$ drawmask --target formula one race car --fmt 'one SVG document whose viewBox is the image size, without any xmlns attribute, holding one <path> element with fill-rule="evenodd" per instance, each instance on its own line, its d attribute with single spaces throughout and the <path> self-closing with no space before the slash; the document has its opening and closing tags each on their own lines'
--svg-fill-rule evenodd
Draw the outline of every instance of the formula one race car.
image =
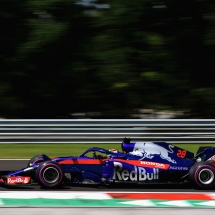
<svg viewBox="0 0 215 215">
<path fill-rule="evenodd" d="M 213 189 L 215 186 L 215 147 L 200 147 L 196 155 L 184 149 L 172 145 L 165 142 L 131 142 L 129 138 L 124 138 L 121 145 L 122 153 L 114 149 L 108 150 L 101 148 L 94 147 L 87 150 L 79 156 L 57 157 L 51 159 L 46 154 L 37 155 L 30 159 L 26 168 L 11 172 L 0 172 L 0 182 L 2 186 L 31 184 L 31 180 L 45 188 L 56 188 L 62 186 L 66 183 L 71 185 L 76 184 L 90 184 L 109 185 L 113 183 L 125 183 L 146 184 L 150 183 L 159 184 L 175 184 L 190 183 L 194 188 L 201 189 Z"/>
</svg>

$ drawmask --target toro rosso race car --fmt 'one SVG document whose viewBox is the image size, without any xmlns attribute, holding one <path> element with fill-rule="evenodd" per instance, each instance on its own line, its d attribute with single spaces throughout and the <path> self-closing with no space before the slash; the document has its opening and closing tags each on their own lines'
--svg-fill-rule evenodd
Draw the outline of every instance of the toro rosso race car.
<svg viewBox="0 0 215 215">
<path fill-rule="evenodd" d="M 27 167 L 16 171 L 10 172 L 5 171 L 0 173 L 0 182 L 2 186 L 17 185 L 26 185 L 32 182 L 37 183 L 44 188 L 56 188 L 68 184 L 72 185 L 79 184 L 109 185 L 114 183 L 157 184 L 177 184 L 190 183 L 194 188 L 201 189 L 213 189 L 215 186 L 215 147 L 200 147 L 196 155 L 186 150 L 164 142 L 131 142 L 129 138 L 124 138 L 121 145 L 122 153 L 114 149 L 108 150 L 96 147 L 90 148 L 78 156 L 59 157 L 51 158 L 44 154 L 34 156 L 28 163 Z"/>
</svg>

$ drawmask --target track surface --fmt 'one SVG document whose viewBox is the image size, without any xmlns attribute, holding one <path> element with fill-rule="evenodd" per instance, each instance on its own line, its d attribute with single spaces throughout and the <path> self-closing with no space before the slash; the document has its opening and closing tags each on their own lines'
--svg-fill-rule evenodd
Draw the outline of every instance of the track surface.
<svg viewBox="0 0 215 215">
<path fill-rule="evenodd" d="M 129 214 L 141 215 L 145 214 L 150 215 L 179 215 L 183 214 L 196 215 L 200 215 L 205 214 L 210 215 L 214 215 L 214 209 L 199 209 L 201 208 L 193 209 L 187 209 L 179 208 L 181 209 L 176 208 L 172 209 L 173 208 L 137 208 L 131 207 L 133 208 L 62 208 L 29 208 L 1 208 L 1 214 L 8 215 L 15 215 L 13 214 L 20 215 L 34 215 L 45 214 L 60 215 L 58 214 L 65 215 L 69 215 L 73 214 L 80 215 L 108 215 L 112 214 L 123 215 L 131 215 Z"/>
<path fill-rule="evenodd" d="M 115 191 L 119 192 L 119 191 L 140 192 L 199 192 L 198 190 L 194 190 L 187 186 L 181 185 L 142 185 L 136 186 L 134 184 L 130 185 L 123 185 L 119 186 L 119 185 L 112 187 L 107 188 L 105 187 L 98 187 L 76 186 L 68 187 L 66 186 L 59 190 L 67 191 L 65 190 L 72 191 L 100 191 L 98 192 L 105 191 Z M 0 171 L 5 170 L 17 170 L 22 168 L 26 168 L 28 160 L 0 160 Z M 42 190 L 39 185 L 35 184 L 30 185 L 32 186 L 22 186 L 16 187 L 12 186 L 12 187 L 8 189 L 9 188 L 0 187 L 0 191 L 10 190 L 12 191 L 16 190 L 31 191 L 40 191 Z M 204 192 L 214 192 L 214 190 L 208 191 L 208 190 Z"/>
</svg>

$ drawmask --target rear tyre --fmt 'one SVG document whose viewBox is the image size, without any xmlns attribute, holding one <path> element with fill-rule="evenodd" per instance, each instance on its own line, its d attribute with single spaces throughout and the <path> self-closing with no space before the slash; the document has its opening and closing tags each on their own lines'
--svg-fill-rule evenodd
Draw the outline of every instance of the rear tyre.
<svg viewBox="0 0 215 215">
<path fill-rule="evenodd" d="M 64 180 L 64 173 L 62 167 L 57 163 L 53 161 L 46 161 L 42 163 L 41 163 L 39 167 L 37 168 L 36 173 L 36 178 L 39 185 L 44 188 L 56 188 L 61 187 Z"/>
<path fill-rule="evenodd" d="M 208 163 L 201 163 L 195 165 L 190 169 L 189 176 L 190 180 L 192 183 L 194 188 L 197 189 L 213 189 L 215 185 L 215 167 Z"/>
</svg>

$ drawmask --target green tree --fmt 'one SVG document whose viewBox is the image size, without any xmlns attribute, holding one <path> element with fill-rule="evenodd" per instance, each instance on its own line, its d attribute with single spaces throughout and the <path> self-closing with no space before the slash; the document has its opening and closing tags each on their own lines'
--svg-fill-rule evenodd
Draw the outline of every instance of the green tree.
<svg viewBox="0 0 215 215">
<path fill-rule="evenodd" d="M 7 66 L 7 70 L 10 70 L 10 74 L 5 76 L 10 79 L 8 87 L 13 89 L 10 93 L 16 100 L 21 102 L 21 109 L 17 110 L 18 103 L 14 101 L 14 103 L 10 104 L 12 108 L 12 112 L 4 111 L 13 117 L 16 116 L 26 118 L 41 118 L 53 118 L 59 116 L 64 116 L 73 111 L 81 107 L 79 95 L 83 96 L 81 91 L 85 83 L 88 70 L 86 64 L 87 60 L 84 53 L 85 47 L 88 39 L 92 33 L 89 26 L 90 18 L 84 14 L 84 8 L 76 3 L 72 0 L 66 0 L 62 1 L 52 0 L 41 1 L 37 0 L 19 2 L 17 0 L 16 5 L 12 6 L 14 1 L 11 1 L 6 7 L 10 10 L 14 9 L 11 16 L 15 16 L 14 13 L 18 16 L 26 13 L 30 14 L 20 19 L 21 26 L 24 26 L 23 29 L 16 27 L 18 33 L 21 32 L 20 41 L 13 32 L 9 32 L 9 36 L 14 37 L 14 51 L 10 49 L 16 62 L 9 61 L 13 68 Z M 3 16 L 2 22 L 6 21 L 6 26 L 9 30 L 12 27 Z M 15 17 L 13 18 L 14 25 L 19 24 Z M 3 60 L 7 59 L 5 54 Z M 17 10 L 17 8 L 22 8 L 22 10 Z M 9 11 L 5 14 L 9 15 Z M 8 47 L 4 49 L 8 50 Z"/>
<path fill-rule="evenodd" d="M 214 117 L 215 113 L 214 108 L 214 52 L 214 2 L 210 1 L 182 0 L 166 0 L 159 2 L 148 0 L 125 1 L 121 0 L 98 0 L 97 3 L 108 4 L 110 8 L 94 10 L 93 6 L 85 7 L 78 4 L 73 0 L 1 0 L 0 15 L 0 23 L 2 27 L 0 38 L 1 43 L 0 56 L 1 69 L 0 74 L 0 115 L 10 117 L 33 118 L 44 118 L 67 117 L 69 113 L 83 111 L 101 111 L 104 117 L 128 117 L 132 110 L 138 108 L 175 109 L 190 109 L 193 117 Z"/>
<path fill-rule="evenodd" d="M 123 110 L 141 107 L 147 107 L 171 109 L 182 109 L 191 108 L 196 105 L 200 97 L 205 98 L 202 93 L 196 101 L 196 90 L 194 97 L 193 90 L 205 86 L 210 88 L 214 80 L 208 80 L 212 73 L 208 66 L 212 60 L 209 55 L 211 46 L 209 47 L 205 45 L 208 29 L 211 33 L 212 25 L 207 18 L 210 13 L 208 2 L 200 2 L 192 0 L 168 0 L 158 3 L 150 0 L 130 2 L 119 1 L 113 1 L 109 0 L 108 2 L 111 6 L 110 10 L 101 14 L 95 21 L 99 34 L 94 38 L 95 50 L 92 54 L 96 58 L 95 62 L 101 86 L 104 86 L 104 90 L 100 95 L 104 109 L 116 111 L 115 115 L 123 113 Z M 205 117 L 205 111 L 203 114 L 202 109 L 194 108 L 200 116 Z M 206 106 L 209 107 L 210 102 L 207 98 Z M 214 111 L 210 110 L 210 117 Z M 210 98 L 210 93 L 206 96 Z M 204 78 L 202 76 L 204 70 Z M 207 92 L 211 92 L 208 88 Z"/>
<path fill-rule="evenodd" d="M 0 116 L 7 116 L 13 113 L 13 112 L 21 110 L 23 107 L 23 102 L 16 97 L 14 93 L 13 78 L 14 74 L 20 74 L 19 65 L 20 67 L 19 61 L 17 58 L 17 49 L 21 43 L 25 41 L 27 37 L 28 27 L 26 23 L 26 18 L 31 16 L 26 8 L 26 0 L 19 0 L 15 1 L 11 0 L 0 0 L 0 24 L 1 28 L 0 41 L 1 46 L 0 51 L 0 63 L 1 67 L 0 72 Z"/>
</svg>

